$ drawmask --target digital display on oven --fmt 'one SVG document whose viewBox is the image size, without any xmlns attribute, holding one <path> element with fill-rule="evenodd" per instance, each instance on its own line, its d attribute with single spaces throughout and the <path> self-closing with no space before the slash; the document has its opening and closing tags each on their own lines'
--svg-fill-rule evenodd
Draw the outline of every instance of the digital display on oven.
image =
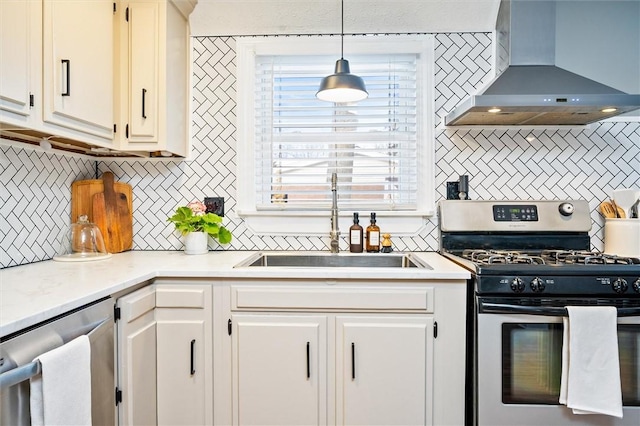
<svg viewBox="0 0 640 426">
<path fill-rule="evenodd" d="M 533 205 L 493 205 L 493 211 L 494 221 L 503 222 L 505 221 L 510 222 L 533 222 L 538 221 L 538 215 L 537 206 Z"/>
</svg>

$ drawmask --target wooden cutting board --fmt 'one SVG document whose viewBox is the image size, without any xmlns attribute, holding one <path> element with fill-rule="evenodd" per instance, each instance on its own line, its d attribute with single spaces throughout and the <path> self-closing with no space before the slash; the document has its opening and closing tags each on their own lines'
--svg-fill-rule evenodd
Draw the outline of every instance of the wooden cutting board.
<svg viewBox="0 0 640 426">
<path fill-rule="evenodd" d="M 89 220 L 98 226 L 103 236 L 107 250 L 111 253 L 117 253 L 131 249 L 133 240 L 132 219 L 133 202 L 132 204 L 132 187 L 126 183 L 115 182 L 112 172 L 104 172 L 103 179 L 85 180 L 73 182 L 72 189 L 71 223 L 75 223 L 80 215 L 86 214 Z"/>
</svg>

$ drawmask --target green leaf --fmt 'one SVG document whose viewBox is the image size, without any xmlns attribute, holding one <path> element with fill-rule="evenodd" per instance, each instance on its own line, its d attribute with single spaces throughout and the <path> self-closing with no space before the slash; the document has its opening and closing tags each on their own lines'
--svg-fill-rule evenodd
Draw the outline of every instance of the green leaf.
<svg viewBox="0 0 640 426">
<path fill-rule="evenodd" d="M 231 232 L 224 227 L 221 226 L 218 233 L 218 239 L 221 245 L 222 244 L 226 244 L 230 243 L 232 239 L 232 235 Z"/>
</svg>

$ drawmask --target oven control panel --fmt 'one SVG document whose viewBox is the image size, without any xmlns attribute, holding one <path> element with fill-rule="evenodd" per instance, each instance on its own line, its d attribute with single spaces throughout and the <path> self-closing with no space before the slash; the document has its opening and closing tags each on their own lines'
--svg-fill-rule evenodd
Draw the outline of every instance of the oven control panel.
<svg viewBox="0 0 640 426">
<path fill-rule="evenodd" d="M 556 276 L 552 277 L 540 276 L 522 275 L 518 276 L 479 276 L 477 283 L 477 291 L 481 294 L 518 294 L 541 295 L 545 294 L 602 295 L 616 294 L 634 297 L 640 297 L 640 278 L 634 275 L 628 276 Z"/>
<path fill-rule="evenodd" d="M 586 200 L 445 200 L 441 200 L 438 205 L 439 227 L 443 234 L 471 233 L 476 234 L 487 232 L 496 233 L 520 233 L 527 232 L 555 234 L 559 232 L 568 233 L 583 233 L 587 235 L 592 226 L 591 210 Z M 464 248 L 475 248 L 478 246 L 467 246 Z M 491 248 L 500 248 L 496 246 Z"/>
<path fill-rule="evenodd" d="M 494 221 L 501 222 L 507 221 L 510 222 L 521 222 L 525 221 L 530 222 L 534 222 L 538 221 L 538 210 L 536 205 L 493 205 L 493 215 Z"/>
</svg>

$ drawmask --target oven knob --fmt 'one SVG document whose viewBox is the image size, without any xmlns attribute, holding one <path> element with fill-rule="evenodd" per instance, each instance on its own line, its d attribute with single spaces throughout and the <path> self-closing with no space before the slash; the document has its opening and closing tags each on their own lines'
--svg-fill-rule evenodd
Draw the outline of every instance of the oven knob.
<svg viewBox="0 0 640 426">
<path fill-rule="evenodd" d="M 544 281 L 540 278 L 536 277 L 531 281 L 530 286 L 533 292 L 537 292 L 538 293 L 544 291 L 545 287 Z"/>
<path fill-rule="evenodd" d="M 511 282 L 510 286 L 511 286 L 512 291 L 515 292 L 520 293 L 524 291 L 525 287 L 525 285 L 522 279 L 518 278 L 514 278 Z"/>
<path fill-rule="evenodd" d="M 615 292 L 620 294 L 626 292 L 628 288 L 627 282 L 625 279 L 619 278 L 612 283 L 612 287 L 614 291 Z"/>
<path fill-rule="evenodd" d="M 566 202 L 559 204 L 559 211 L 562 216 L 570 216 L 574 213 L 574 208 L 573 204 Z"/>
<path fill-rule="evenodd" d="M 635 292 L 640 293 L 640 278 L 638 278 L 633 284 L 633 288 Z"/>
</svg>

